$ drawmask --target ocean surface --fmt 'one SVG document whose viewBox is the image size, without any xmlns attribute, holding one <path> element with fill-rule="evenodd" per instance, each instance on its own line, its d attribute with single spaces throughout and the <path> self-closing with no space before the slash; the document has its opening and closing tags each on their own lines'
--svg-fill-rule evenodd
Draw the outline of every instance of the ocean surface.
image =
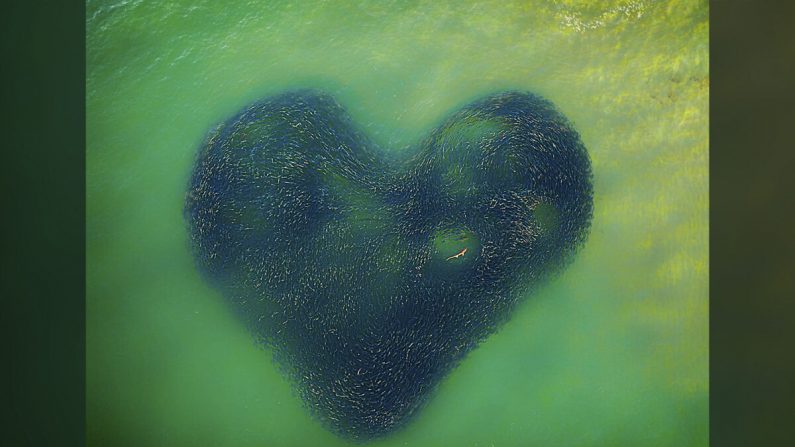
<svg viewBox="0 0 795 447">
<path fill-rule="evenodd" d="M 331 94 L 379 147 L 399 157 L 406 154 L 447 116 L 473 100 L 504 89 L 532 92 L 552 101 L 576 128 L 590 156 L 593 170 L 594 213 L 588 240 L 565 271 L 525 298 L 509 322 L 465 358 L 445 379 L 418 416 L 403 429 L 368 446 L 704 446 L 708 444 L 708 3 L 704 1 L 252 1 L 248 2 L 88 1 L 86 9 L 87 79 L 87 444 L 95 446 L 346 446 L 351 443 L 332 434 L 312 418 L 267 349 L 258 344 L 215 289 L 202 279 L 191 255 L 183 208 L 194 160 L 209 131 L 253 101 L 295 88 L 314 88 Z"/>
</svg>

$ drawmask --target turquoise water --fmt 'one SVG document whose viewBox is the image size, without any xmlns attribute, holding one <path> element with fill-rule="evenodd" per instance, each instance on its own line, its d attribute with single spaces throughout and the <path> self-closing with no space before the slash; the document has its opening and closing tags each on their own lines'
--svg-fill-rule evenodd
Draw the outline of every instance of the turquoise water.
<svg viewBox="0 0 795 447">
<path fill-rule="evenodd" d="M 323 446 L 348 445 L 313 421 L 271 360 L 270 352 L 257 345 L 215 292 L 198 275 L 189 252 L 181 208 L 195 152 L 210 129 L 253 100 L 291 88 L 311 87 L 330 92 L 385 151 L 405 152 L 452 111 L 482 95 L 505 89 L 533 91 L 553 101 L 579 131 L 593 163 L 595 212 L 590 238 L 569 269 L 524 301 L 509 323 L 484 343 L 447 377 L 422 413 L 407 428 L 373 445 L 558 446 L 615 445 L 707 445 L 708 405 L 708 8 L 704 1 L 506 2 L 87 2 L 87 412 L 89 445 L 136 445 Z"/>
</svg>

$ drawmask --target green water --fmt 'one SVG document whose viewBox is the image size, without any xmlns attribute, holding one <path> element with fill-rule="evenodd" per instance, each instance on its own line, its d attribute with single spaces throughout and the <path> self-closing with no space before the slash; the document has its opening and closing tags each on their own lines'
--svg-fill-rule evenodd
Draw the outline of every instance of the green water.
<svg viewBox="0 0 795 447">
<path fill-rule="evenodd" d="M 406 428 L 372 446 L 699 446 L 708 444 L 708 13 L 707 1 L 653 1 L 466 2 L 424 1 L 252 2 L 92 1 L 87 2 L 87 440 L 93 446 L 347 446 L 310 418 L 265 349 L 259 347 L 193 267 L 181 212 L 192 160 L 208 129 L 254 100 L 293 87 L 315 87 L 330 92 L 385 150 L 405 151 L 450 113 L 478 96 L 506 89 L 530 90 L 552 100 L 577 128 L 591 156 L 594 170 L 595 213 L 589 242 L 564 273 L 525 301 L 505 327 L 472 353 L 443 383 L 420 415 Z"/>
</svg>

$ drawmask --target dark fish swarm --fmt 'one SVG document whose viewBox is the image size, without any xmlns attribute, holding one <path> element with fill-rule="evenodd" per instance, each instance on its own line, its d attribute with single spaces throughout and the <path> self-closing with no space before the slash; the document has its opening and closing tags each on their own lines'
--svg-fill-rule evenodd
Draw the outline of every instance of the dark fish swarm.
<svg viewBox="0 0 795 447">
<path fill-rule="evenodd" d="M 202 274 L 225 295 L 258 338 L 273 349 L 277 361 L 291 378 L 310 411 L 328 428 L 346 438 L 362 441 L 384 436 L 407 424 L 442 379 L 470 350 L 507 320 L 517 301 L 542 280 L 560 269 L 586 238 L 592 215 L 592 176 L 589 158 L 577 132 L 550 102 L 532 94 L 512 92 L 493 95 L 470 104 L 451 116 L 419 144 L 411 159 L 391 161 L 354 125 L 345 110 L 331 96 L 313 91 L 295 91 L 271 97 L 252 105 L 217 128 L 202 146 L 190 181 L 185 211 L 193 251 Z"/>
</svg>

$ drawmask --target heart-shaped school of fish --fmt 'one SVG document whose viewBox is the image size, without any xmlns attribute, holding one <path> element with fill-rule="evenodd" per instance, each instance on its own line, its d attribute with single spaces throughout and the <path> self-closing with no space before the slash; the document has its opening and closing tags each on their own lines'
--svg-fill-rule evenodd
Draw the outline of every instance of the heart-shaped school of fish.
<svg viewBox="0 0 795 447">
<path fill-rule="evenodd" d="M 311 412 L 333 431 L 349 439 L 366 440 L 386 435 L 404 425 L 427 399 L 442 378 L 471 350 L 508 318 L 517 301 L 544 278 L 557 271 L 586 238 L 592 214 L 592 175 L 588 155 L 576 131 L 551 103 L 533 94 L 510 92 L 493 95 L 470 104 L 448 118 L 404 161 L 392 161 L 354 125 L 345 110 L 329 96 L 315 91 L 295 91 L 264 99 L 221 125 L 209 136 L 197 157 L 184 208 L 194 255 L 204 276 L 220 290 L 258 338 L 271 347 Z"/>
</svg>

